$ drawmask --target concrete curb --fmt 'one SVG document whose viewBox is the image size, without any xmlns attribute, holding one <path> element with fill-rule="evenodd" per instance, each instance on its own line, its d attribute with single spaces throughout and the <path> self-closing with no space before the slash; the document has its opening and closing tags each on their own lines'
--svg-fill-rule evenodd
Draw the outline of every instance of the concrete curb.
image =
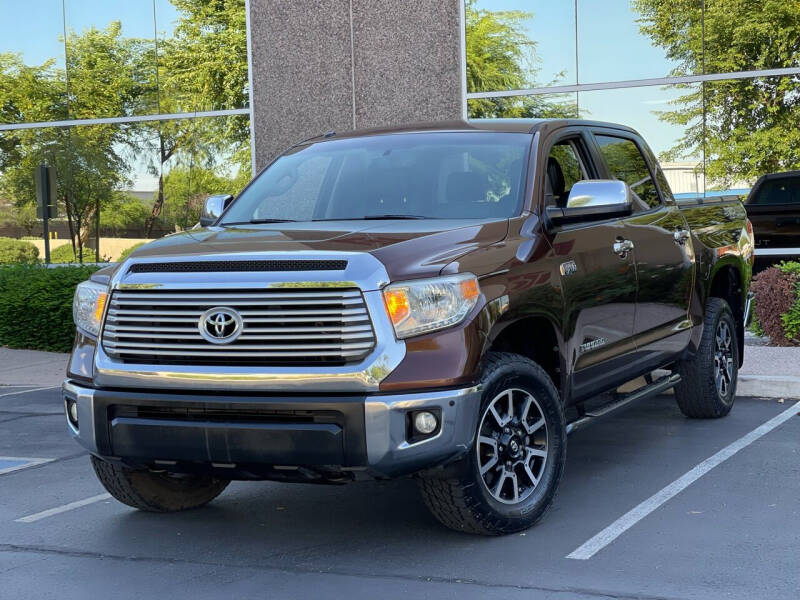
<svg viewBox="0 0 800 600">
<path fill-rule="evenodd" d="M 768 398 L 800 398 L 800 377 L 796 376 L 762 375 L 739 375 L 737 386 L 737 396 L 750 396 Z"/>
</svg>

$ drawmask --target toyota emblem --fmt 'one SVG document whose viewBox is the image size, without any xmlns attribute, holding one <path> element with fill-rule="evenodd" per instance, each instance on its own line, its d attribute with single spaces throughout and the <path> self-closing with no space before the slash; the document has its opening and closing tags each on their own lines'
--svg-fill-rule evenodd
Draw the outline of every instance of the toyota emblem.
<svg viewBox="0 0 800 600">
<path fill-rule="evenodd" d="M 204 312 L 200 318 L 198 325 L 199 331 L 203 338 L 208 341 L 215 344 L 228 344 L 233 342 L 240 336 L 242 329 L 242 319 L 240 315 L 236 310 L 226 307 L 214 307 Z"/>
</svg>

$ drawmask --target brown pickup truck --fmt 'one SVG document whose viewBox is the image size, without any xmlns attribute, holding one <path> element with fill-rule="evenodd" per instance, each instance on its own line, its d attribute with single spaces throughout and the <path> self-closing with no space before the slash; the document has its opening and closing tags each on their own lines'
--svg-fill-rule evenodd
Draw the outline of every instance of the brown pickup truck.
<svg viewBox="0 0 800 600">
<path fill-rule="evenodd" d="M 550 507 L 565 465 L 568 434 L 618 406 L 673 388 L 679 408 L 690 418 L 724 417 L 734 404 L 753 255 L 753 237 L 741 202 L 677 204 L 651 151 L 636 132 L 620 125 L 576 120 L 515 120 L 441 123 L 320 136 L 295 145 L 264 169 L 238 197 L 209 197 L 199 227 L 149 243 L 120 264 L 100 271 L 77 289 L 75 299 L 76 343 L 63 390 L 69 432 L 88 450 L 99 480 L 116 499 L 142 510 L 173 511 L 205 505 L 235 479 L 336 483 L 414 475 L 434 516 L 456 530 L 500 535 L 532 526 Z M 642 387 L 622 395 L 616 388 L 643 375 Z"/>
</svg>

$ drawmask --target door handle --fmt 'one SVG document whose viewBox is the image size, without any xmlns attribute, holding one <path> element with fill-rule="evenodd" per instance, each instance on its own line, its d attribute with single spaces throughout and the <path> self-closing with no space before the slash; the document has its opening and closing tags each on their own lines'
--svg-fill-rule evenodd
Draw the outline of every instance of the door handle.
<svg viewBox="0 0 800 600">
<path fill-rule="evenodd" d="M 613 251 L 621 257 L 625 258 L 630 251 L 634 249 L 634 243 L 629 240 L 619 238 L 613 245 Z"/>
<path fill-rule="evenodd" d="M 679 229 L 674 232 L 674 241 L 680 245 L 684 245 L 689 238 L 690 232 L 686 230 Z"/>
</svg>

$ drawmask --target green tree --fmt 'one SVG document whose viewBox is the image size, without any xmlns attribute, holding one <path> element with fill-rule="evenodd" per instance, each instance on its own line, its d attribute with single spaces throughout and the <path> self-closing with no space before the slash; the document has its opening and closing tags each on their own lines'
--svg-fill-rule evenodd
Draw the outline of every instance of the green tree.
<svg viewBox="0 0 800 600">
<path fill-rule="evenodd" d="M 203 203 L 209 195 L 220 193 L 237 193 L 237 182 L 228 177 L 222 176 L 213 169 L 207 169 L 200 167 L 190 168 L 181 167 L 170 170 L 164 179 L 164 185 L 166 201 L 164 207 L 162 218 L 166 224 L 175 226 L 180 229 L 187 229 L 198 223 Z"/>
<path fill-rule="evenodd" d="M 518 11 L 492 11 L 475 8 L 476 0 L 466 0 L 466 72 L 468 92 L 492 92 L 524 89 L 536 86 L 537 65 L 536 42 L 530 39 L 524 31 L 524 22 L 533 18 L 533 13 Z M 576 107 L 566 102 L 546 100 L 540 96 L 519 96 L 511 97 L 470 99 L 468 103 L 469 118 L 575 117 Z"/>
<path fill-rule="evenodd" d="M 685 134 L 665 156 L 669 159 L 705 153 L 706 180 L 725 187 L 737 179 L 752 180 L 765 173 L 800 167 L 800 77 L 792 75 L 754 79 L 732 79 L 704 83 L 700 89 L 687 87 L 687 93 L 673 102 L 674 108 L 659 115 L 662 120 L 684 127 Z M 779 0 L 705 0 L 704 4 L 694 0 L 633 0 L 633 6 L 640 14 L 639 29 L 665 51 L 666 57 L 678 63 L 673 74 L 731 72 L 800 66 L 800 2 Z"/>
<path fill-rule="evenodd" d="M 245 107 L 249 100 L 245 1 L 241 0 L 218 0 L 214 2 L 200 2 L 196 0 L 170 0 L 180 14 L 173 36 L 162 41 L 160 50 L 159 73 L 160 92 L 159 97 L 160 112 L 172 113 Z M 245 117 L 222 118 L 158 123 L 153 127 L 152 146 L 159 163 L 152 162 L 149 170 L 160 179 L 151 217 L 146 227 L 148 237 L 165 204 L 164 175 L 169 160 L 182 168 L 198 162 L 208 168 L 219 162 L 232 162 L 250 178 L 249 122 Z"/>
</svg>

